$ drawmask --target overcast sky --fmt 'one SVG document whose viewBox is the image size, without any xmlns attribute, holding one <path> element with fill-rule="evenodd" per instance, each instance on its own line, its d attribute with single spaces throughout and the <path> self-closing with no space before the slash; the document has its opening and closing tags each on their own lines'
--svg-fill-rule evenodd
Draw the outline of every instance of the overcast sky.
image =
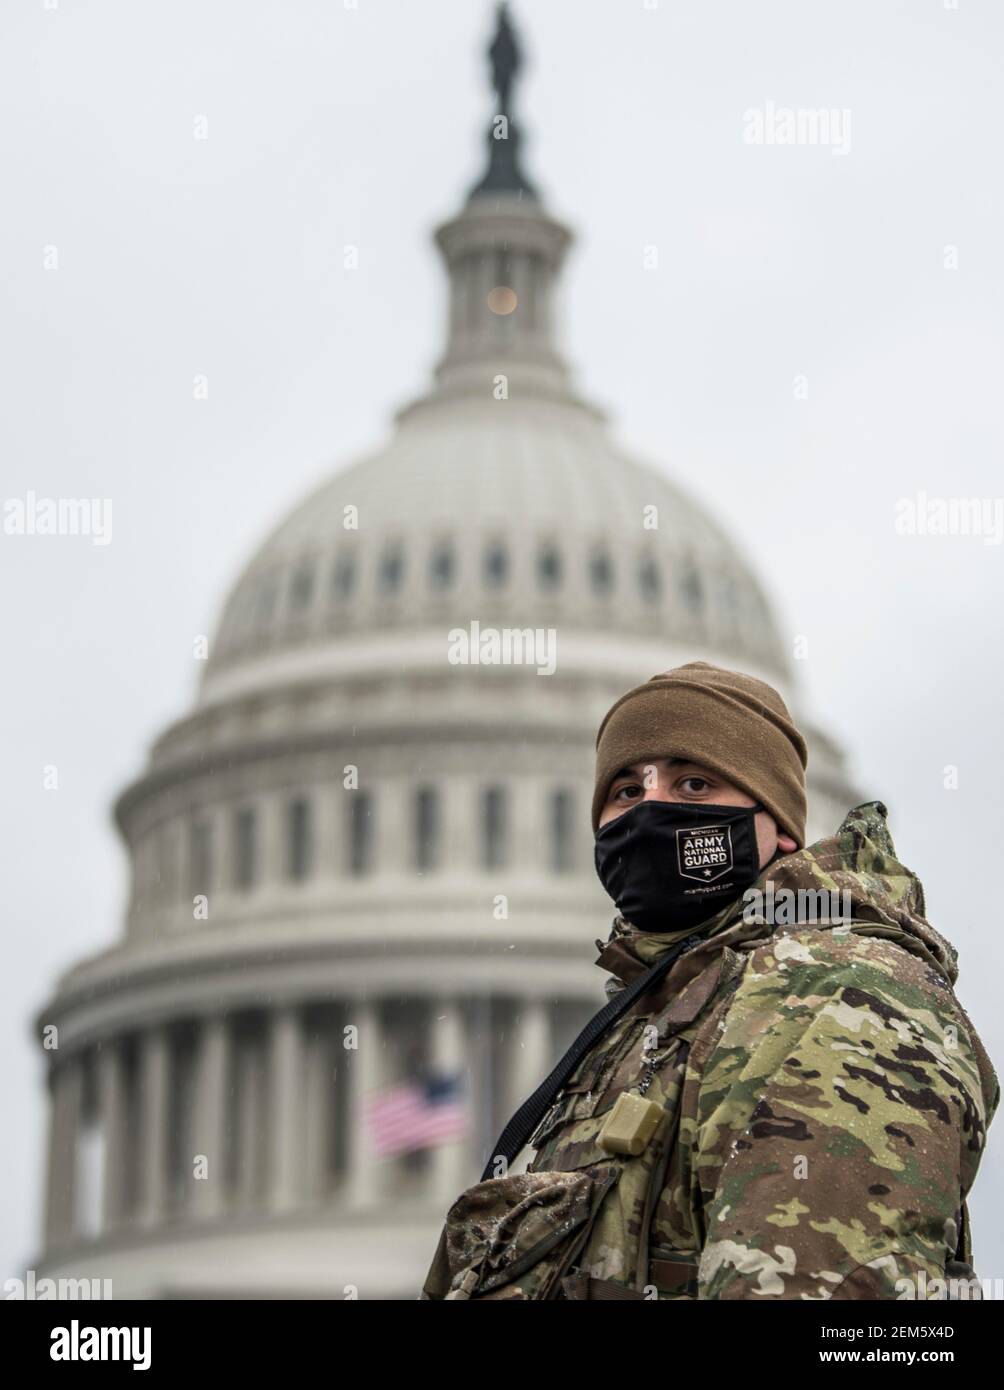
<svg viewBox="0 0 1004 1390">
<path fill-rule="evenodd" d="M 18 1 L 0 16 L 0 141 L 3 157 L 2 496 L 111 498 L 114 541 L 0 535 L 5 620 L 3 840 L 7 866 L 6 961 L 0 984 L 6 1147 L 0 1211 L 2 1274 L 20 1273 L 38 1251 L 45 1150 L 42 1060 L 28 1022 L 71 961 L 108 944 L 119 929 L 126 866 L 108 817 L 112 798 L 141 768 L 150 739 L 194 696 L 193 634 L 211 631 L 224 590 L 259 539 L 326 472 L 387 437 L 390 411 L 424 386 L 442 340 L 444 278 L 428 234 L 458 207 L 481 168 L 483 129 L 492 108 L 483 53 L 493 9 L 479 0 L 222 0 Z M 611 411 L 619 438 L 706 502 L 756 560 L 787 638 L 808 643 L 797 673 L 817 719 L 847 746 L 856 783 L 886 802 L 900 857 L 922 877 L 930 919 L 961 951 L 960 995 L 998 1066 L 1004 1053 L 1001 977 L 1001 610 L 1004 545 L 976 536 L 898 535 L 897 501 L 918 497 L 1000 499 L 1002 475 L 1004 9 L 990 0 L 679 3 L 669 0 L 519 0 L 512 6 L 529 60 L 517 93 L 528 174 L 579 235 L 562 284 L 563 339 L 583 389 Z M 1004 1119 L 997 1119 L 971 1203 L 979 1274 L 1004 1277 Z M 836 111 L 829 144 L 750 144 L 756 120 L 782 108 Z M 360 270 L 344 272 L 344 245 L 359 246 Z M 47 765 L 58 767 L 59 790 L 42 789 Z M 192 399 L 198 374 L 209 378 L 208 400 Z"/>
</svg>

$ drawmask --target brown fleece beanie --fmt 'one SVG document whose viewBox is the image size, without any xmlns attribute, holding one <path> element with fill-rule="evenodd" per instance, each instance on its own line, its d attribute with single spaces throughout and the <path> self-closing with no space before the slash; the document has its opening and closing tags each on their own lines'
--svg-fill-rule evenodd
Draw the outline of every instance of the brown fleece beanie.
<svg viewBox="0 0 1004 1390">
<path fill-rule="evenodd" d="M 649 759 L 677 756 L 709 768 L 763 803 L 783 831 L 792 836 L 800 849 L 805 843 L 806 800 L 804 770 L 807 764 L 807 747 L 779 694 L 769 685 L 749 675 L 697 661 L 658 674 L 624 694 L 605 715 L 598 732 L 592 822 L 595 835 L 610 784 L 619 768 Z"/>
</svg>

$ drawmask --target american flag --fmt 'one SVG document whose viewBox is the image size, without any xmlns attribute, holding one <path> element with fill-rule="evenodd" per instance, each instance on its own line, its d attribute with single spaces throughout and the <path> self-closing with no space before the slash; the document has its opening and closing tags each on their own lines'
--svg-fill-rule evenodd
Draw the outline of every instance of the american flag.
<svg viewBox="0 0 1004 1390">
<path fill-rule="evenodd" d="M 458 1074 L 429 1074 L 420 1079 L 391 1086 L 367 1098 L 366 1109 L 370 1139 L 376 1155 L 383 1157 L 432 1146 L 464 1135 L 467 1131 L 467 1113 L 462 1097 L 462 1077 Z"/>
</svg>

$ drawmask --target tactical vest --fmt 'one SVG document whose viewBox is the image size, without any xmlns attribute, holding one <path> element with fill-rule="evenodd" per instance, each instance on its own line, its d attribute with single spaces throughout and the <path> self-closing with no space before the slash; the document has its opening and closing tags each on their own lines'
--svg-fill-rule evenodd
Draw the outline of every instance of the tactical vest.
<svg viewBox="0 0 1004 1390">
<path fill-rule="evenodd" d="M 669 1226 L 654 1219 L 678 1138 L 681 1094 L 691 1047 L 704 1028 L 716 1028 L 746 965 L 746 958 L 727 947 L 688 988 L 693 1007 L 680 1011 L 679 998 L 666 1001 L 662 989 L 641 997 L 581 1061 L 528 1141 L 536 1152 L 526 1172 L 484 1180 L 463 1192 L 450 1208 L 421 1299 L 538 1300 L 618 1299 L 687 1300 L 696 1298 L 702 1233 L 694 1229 L 685 1239 L 686 1221 Z M 958 1250 L 946 1264 L 945 1276 L 974 1279 L 966 1205 L 962 1203 Z"/>
<path fill-rule="evenodd" d="M 680 1031 L 652 1011 L 627 1013 L 578 1065 L 528 1142 L 537 1152 L 525 1173 L 489 1179 L 466 1190 L 449 1209 L 441 1241 L 421 1297 L 432 1299 L 670 1299 L 695 1297 L 698 1250 L 649 1245 L 653 1217 L 677 1134 L 679 1102 L 690 1046 L 699 1018 Z M 636 1152 L 614 1151 L 610 1145 L 633 1148 Z"/>
</svg>

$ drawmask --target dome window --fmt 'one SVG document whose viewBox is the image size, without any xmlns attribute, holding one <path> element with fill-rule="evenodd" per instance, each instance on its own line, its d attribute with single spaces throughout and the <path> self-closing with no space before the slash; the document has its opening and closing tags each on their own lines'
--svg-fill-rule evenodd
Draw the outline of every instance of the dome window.
<svg viewBox="0 0 1004 1390">
<path fill-rule="evenodd" d="M 433 587 L 437 589 L 446 589 L 452 584 L 455 572 L 455 554 L 451 544 L 444 542 L 433 551 L 430 563 L 430 580 Z"/>
<path fill-rule="evenodd" d="M 353 556 L 344 553 L 337 559 L 332 575 L 332 591 L 336 600 L 341 601 L 347 599 L 353 591 L 355 580 L 355 566 Z"/>
<path fill-rule="evenodd" d="M 301 797 L 291 800 L 287 807 L 286 827 L 287 849 L 287 875 L 291 880 L 300 881 L 310 876 L 313 864 L 312 807 L 307 799 Z"/>
<path fill-rule="evenodd" d="M 482 791 L 480 815 L 481 866 L 486 869 L 500 868 L 505 864 L 507 849 L 507 821 L 505 792 L 503 787 L 493 786 Z"/>
<path fill-rule="evenodd" d="M 504 545 L 500 542 L 492 542 L 484 553 L 483 567 L 484 577 L 486 585 L 493 588 L 498 588 L 504 585 L 508 577 L 508 553 Z"/>
<path fill-rule="evenodd" d="M 688 609 L 694 613 L 700 612 L 704 601 L 703 588 L 700 575 L 693 563 L 688 562 L 681 575 L 680 582 L 680 589 L 683 600 Z"/>
<path fill-rule="evenodd" d="M 176 846 L 172 828 L 168 823 L 160 827 L 156 840 L 156 878 L 160 899 L 166 902 L 172 900 L 177 889 L 176 870 L 177 863 L 175 850 Z"/>
<path fill-rule="evenodd" d="M 348 850 L 349 870 L 354 875 L 361 875 L 369 872 L 372 867 L 373 855 L 374 825 L 372 803 L 372 798 L 369 792 L 360 789 L 352 792 L 349 804 L 349 837 Z"/>
<path fill-rule="evenodd" d="M 301 611 L 309 606 L 314 590 L 315 571 L 312 563 L 306 562 L 297 567 L 292 576 L 290 591 L 290 603 L 293 610 Z"/>
<path fill-rule="evenodd" d="M 555 589 L 561 582 L 561 558 L 560 553 L 555 545 L 548 543 L 543 546 L 538 553 L 537 569 L 539 585 L 543 589 Z"/>
<path fill-rule="evenodd" d="M 654 557 L 650 555 L 642 558 L 638 573 L 640 594 L 643 598 L 649 601 L 656 601 L 661 595 L 661 574 L 657 563 Z"/>
<path fill-rule="evenodd" d="M 601 595 L 609 594 L 612 588 L 613 580 L 613 572 L 612 565 L 609 555 L 606 551 L 598 550 L 592 554 L 589 568 L 591 585 L 594 593 Z"/>
<path fill-rule="evenodd" d="M 257 826 L 254 808 L 242 808 L 236 812 L 234 820 L 234 854 L 233 875 L 234 887 L 246 891 L 254 886 L 257 868 Z"/>
<path fill-rule="evenodd" d="M 570 790 L 560 789 L 551 794 L 549 823 L 550 833 L 550 867 L 555 872 L 561 873 L 569 871 L 573 866 L 573 798 Z"/>
<path fill-rule="evenodd" d="M 274 578 L 270 578 L 262 583 L 258 591 L 255 607 L 255 617 L 254 622 L 256 631 L 261 632 L 270 626 L 275 611 L 277 595 L 277 584 Z"/>
<path fill-rule="evenodd" d="M 414 807 L 414 866 L 420 872 L 435 868 L 439 857 L 440 827 L 439 800 L 437 789 L 432 787 L 424 786 L 416 789 Z"/>
<path fill-rule="evenodd" d="M 385 593 L 395 592 L 399 589 L 403 576 L 403 553 L 399 545 L 393 544 L 386 548 L 381 559 L 379 575 L 380 589 Z"/>
<path fill-rule="evenodd" d="M 190 896 L 195 897 L 208 895 L 212 887 L 212 824 L 204 819 L 191 822 L 189 833 L 189 858 L 188 867 Z"/>
<path fill-rule="evenodd" d="M 727 623 L 734 626 L 737 622 L 739 606 L 737 589 L 735 580 L 731 575 L 727 574 L 720 579 L 720 595 L 722 609 Z"/>
</svg>

